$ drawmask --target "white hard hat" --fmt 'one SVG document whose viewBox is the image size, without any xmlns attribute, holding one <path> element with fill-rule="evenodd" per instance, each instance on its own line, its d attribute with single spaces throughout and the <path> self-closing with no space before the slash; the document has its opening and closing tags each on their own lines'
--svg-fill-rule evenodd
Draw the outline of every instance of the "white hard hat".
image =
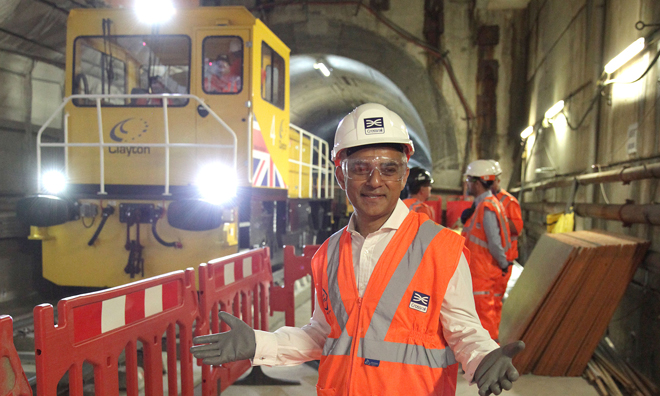
<svg viewBox="0 0 660 396">
<path fill-rule="evenodd" d="M 467 176 L 478 177 L 485 181 L 495 180 L 496 176 L 496 170 L 494 164 L 489 160 L 477 160 L 470 163 L 467 168 L 465 174 Z"/>
<path fill-rule="evenodd" d="M 404 122 L 398 115 L 382 105 L 374 103 L 368 103 L 359 106 L 341 120 L 337 128 L 332 153 L 332 159 L 337 165 L 339 158 L 339 153 L 343 150 L 348 148 L 374 144 L 389 143 L 395 143 L 402 144 L 405 148 L 405 152 L 408 158 L 414 153 L 414 146 Z"/>
<path fill-rule="evenodd" d="M 494 160 L 490 160 L 494 167 L 495 171 L 495 175 L 498 176 L 502 174 L 502 169 L 498 161 Z"/>
</svg>

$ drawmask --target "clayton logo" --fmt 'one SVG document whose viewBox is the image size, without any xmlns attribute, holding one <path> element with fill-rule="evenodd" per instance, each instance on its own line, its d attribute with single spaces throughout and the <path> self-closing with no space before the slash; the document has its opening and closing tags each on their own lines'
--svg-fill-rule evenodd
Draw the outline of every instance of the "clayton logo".
<svg viewBox="0 0 660 396">
<path fill-rule="evenodd" d="M 137 139 L 141 138 L 142 135 L 148 131 L 149 124 L 143 119 L 138 119 L 130 118 L 121 121 L 112 127 L 109 136 L 112 141 L 117 142 L 133 143 Z M 109 147 L 108 150 L 110 154 L 123 154 L 130 156 L 133 154 L 150 154 L 150 147 L 138 147 L 133 146 L 129 147 Z"/>
<path fill-rule="evenodd" d="M 373 118 L 365 118 L 364 121 L 365 134 L 369 135 L 374 134 L 384 134 L 384 122 L 382 117 L 375 117 Z"/>
<path fill-rule="evenodd" d="M 411 300 L 409 307 L 410 308 L 417 310 L 421 312 L 426 313 L 428 308 L 428 305 L 430 300 L 430 296 L 416 291 L 414 291 Z"/>
</svg>

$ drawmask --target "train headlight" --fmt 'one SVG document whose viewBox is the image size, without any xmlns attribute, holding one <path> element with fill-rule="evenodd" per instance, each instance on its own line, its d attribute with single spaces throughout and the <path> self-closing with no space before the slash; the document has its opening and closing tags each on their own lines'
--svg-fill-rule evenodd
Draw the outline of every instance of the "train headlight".
<svg viewBox="0 0 660 396">
<path fill-rule="evenodd" d="M 138 19 L 144 23 L 151 24 L 159 24 L 167 21 L 175 14 L 175 9 L 172 0 L 136 0 L 135 5 L 135 9 Z"/>
<path fill-rule="evenodd" d="M 235 172 L 229 167 L 218 164 L 212 164 L 203 168 L 198 175 L 196 182 L 201 198 L 211 203 L 218 205 L 227 202 L 236 196 L 237 180 Z"/>
<path fill-rule="evenodd" d="M 61 192 L 65 189 L 67 183 L 64 174 L 60 172 L 56 171 L 49 171 L 44 173 L 42 177 L 42 183 L 43 187 L 48 193 L 53 194 L 57 194 Z"/>
</svg>

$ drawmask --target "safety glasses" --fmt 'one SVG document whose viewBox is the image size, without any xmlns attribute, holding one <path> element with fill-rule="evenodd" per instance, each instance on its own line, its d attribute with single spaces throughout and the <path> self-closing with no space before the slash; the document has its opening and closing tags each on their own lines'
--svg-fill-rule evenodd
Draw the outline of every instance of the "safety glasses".
<svg viewBox="0 0 660 396">
<path fill-rule="evenodd" d="M 386 157 L 367 157 L 363 158 L 350 158 L 344 159 L 341 163 L 342 170 L 345 177 L 352 180 L 361 181 L 368 180 L 376 169 L 379 171 L 380 177 L 383 181 L 400 181 L 404 178 L 407 168 L 407 164 L 399 159 L 395 159 Z"/>
</svg>

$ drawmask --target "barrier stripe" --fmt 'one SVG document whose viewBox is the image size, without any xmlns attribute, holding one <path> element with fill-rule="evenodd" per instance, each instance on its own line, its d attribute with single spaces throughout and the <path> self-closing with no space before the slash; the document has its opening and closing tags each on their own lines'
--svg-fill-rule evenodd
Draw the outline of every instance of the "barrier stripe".
<svg viewBox="0 0 660 396">
<path fill-rule="evenodd" d="M 221 287 L 226 286 L 248 277 L 260 271 L 259 264 L 258 262 L 252 260 L 251 255 L 242 259 L 239 259 L 233 262 L 222 265 L 215 269 L 215 287 Z M 217 263 L 219 260 L 209 261 L 209 264 Z"/>
<path fill-rule="evenodd" d="M 136 322 L 177 306 L 180 304 L 179 281 L 172 281 L 167 283 L 102 301 L 73 308 L 74 330 L 74 342 L 78 343 L 108 332 Z"/>
</svg>

